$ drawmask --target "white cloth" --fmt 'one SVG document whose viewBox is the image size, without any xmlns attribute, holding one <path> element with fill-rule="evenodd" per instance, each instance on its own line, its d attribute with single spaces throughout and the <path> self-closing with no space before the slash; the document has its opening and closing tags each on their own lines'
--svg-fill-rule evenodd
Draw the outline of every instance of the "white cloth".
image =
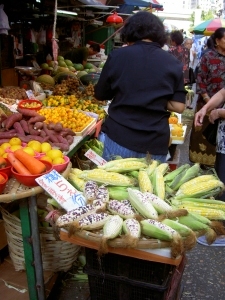
<svg viewBox="0 0 225 300">
<path fill-rule="evenodd" d="M 197 56 L 198 49 L 197 48 L 195 43 L 193 43 L 191 48 L 190 51 L 190 62 L 189 67 L 191 67 L 194 71 L 199 62 L 199 60 Z"/>
</svg>

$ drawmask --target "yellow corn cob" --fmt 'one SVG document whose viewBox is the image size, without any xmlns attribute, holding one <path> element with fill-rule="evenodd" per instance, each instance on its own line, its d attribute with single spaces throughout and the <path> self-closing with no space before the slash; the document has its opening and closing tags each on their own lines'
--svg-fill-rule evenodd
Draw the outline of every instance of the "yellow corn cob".
<svg viewBox="0 0 225 300">
<path fill-rule="evenodd" d="M 138 179 L 139 187 L 141 192 L 148 192 L 152 193 L 153 191 L 153 189 L 151 181 L 146 170 L 139 170 Z"/>
<path fill-rule="evenodd" d="M 225 202 L 216 200 L 206 199 L 201 199 L 190 198 L 186 199 L 176 200 L 172 200 L 172 202 L 175 206 L 177 201 L 178 205 L 183 205 L 184 207 L 186 206 L 203 207 L 217 209 L 225 211 Z"/>
<path fill-rule="evenodd" d="M 217 188 L 224 189 L 224 184 L 220 181 L 216 179 L 213 179 L 206 181 L 201 182 L 201 184 L 198 183 L 196 177 L 196 183 L 190 186 L 184 186 L 182 185 L 179 189 L 176 194 L 176 196 L 185 195 L 195 197 L 203 195 L 205 195 L 209 192 Z"/>
<path fill-rule="evenodd" d="M 208 180 L 212 180 L 217 178 L 213 175 L 201 175 L 182 184 L 179 189 L 182 190 L 184 189 L 185 190 L 189 188 L 190 187 L 198 185 L 202 183 L 203 182 L 207 182 Z"/>
<path fill-rule="evenodd" d="M 156 168 L 154 176 L 155 176 L 154 183 L 155 183 L 154 188 L 154 194 L 156 194 L 160 199 L 164 200 L 165 198 L 165 184 L 163 174 L 161 170 L 157 168 Z"/>
<path fill-rule="evenodd" d="M 158 166 L 157 167 L 155 170 L 156 172 L 156 170 L 160 171 L 163 175 L 169 170 L 169 164 L 167 163 L 162 163 Z"/>
<path fill-rule="evenodd" d="M 147 164 L 143 162 L 139 161 L 132 160 L 130 161 L 123 161 L 123 159 L 120 163 L 116 163 L 116 164 L 109 167 L 103 168 L 107 171 L 110 172 L 114 172 L 123 173 L 125 172 L 139 170 L 143 168 L 147 168 Z"/>
<path fill-rule="evenodd" d="M 114 172 L 108 172 L 104 170 L 96 169 L 92 170 L 88 170 L 82 171 L 82 173 L 78 175 L 78 177 L 87 181 L 87 180 L 91 180 L 96 181 L 96 182 L 110 185 L 123 186 L 132 186 L 134 183 L 132 179 L 124 175 Z"/>
<path fill-rule="evenodd" d="M 209 219 L 210 220 L 225 220 L 225 212 L 221 210 L 217 209 L 210 208 L 204 207 L 199 207 L 187 205 L 179 205 L 178 208 L 184 208 L 188 210 L 188 212 L 192 213 L 192 212 L 200 214 L 200 215 L 205 217 Z"/>
<path fill-rule="evenodd" d="M 159 162 L 157 160 L 153 160 L 149 166 L 148 166 L 146 170 L 149 177 L 150 176 L 151 176 L 157 166 L 158 166 Z"/>
<path fill-rule="evenodd" d="M 70 173 L 71 173 L 75 175 L 81 174 L 82 172 L 83 171 L 77 168 L 71 168 Z"/>
<path fill-rule="evenodd" d="M 82 192 L 84 191 L 85 182 L 84 180 L 79 178 L 78 176 L 73 173 L 70 173 L 68 177 L 68 181 L 77 189 Z M 82 174 L 82 171 L 81 172 Z"/>
</svg>

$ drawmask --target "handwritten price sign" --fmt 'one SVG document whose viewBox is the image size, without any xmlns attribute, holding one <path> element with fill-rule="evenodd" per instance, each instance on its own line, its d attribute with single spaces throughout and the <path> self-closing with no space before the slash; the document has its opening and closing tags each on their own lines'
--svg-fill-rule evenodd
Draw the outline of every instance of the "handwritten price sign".
<svg viewBox="0 0 225 300">
<path fill-rule="evenodd" d="M 103 165 L 108 161 L 106 161 L 95 152 L 93 150 L 89 149 L 84 155 L 94 163 L 99 166 L 102 165 Z"/>
<path fill-rule="evenodd" d="M 87 205 L 86 204 L 86 200 L 82 193 L 76 189 L 62 176 L 55 170 L 54 170 L 49 173 L 44 175 L 37 178 L 36 181 L 41 187 L 57 201 L 60 205 L 62 207 L 67 211 L 72 210 L 78 207 Z"/>
</svg>

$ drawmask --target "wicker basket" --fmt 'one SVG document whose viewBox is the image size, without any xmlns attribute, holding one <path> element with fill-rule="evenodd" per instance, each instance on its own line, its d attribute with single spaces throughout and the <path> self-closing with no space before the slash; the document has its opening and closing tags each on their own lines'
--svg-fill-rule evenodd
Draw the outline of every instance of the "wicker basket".
<svg viewBox="0 0 225 300">
<path fill-rule="evenodd" d="M 55 272 L 62 271 L 66 272 L 71 268 L 73 263 L 77 258 L 80 246 L 67 242 L 56 239 L 53 227 L 44 228 L 39 228 L 43 266 L 43 269 Z M 21 220 L 1 207 L 1 211 L 4 222 L 7 237 L 9 252 L 11 258 L 14 265 L 16 271 L 26 270 L 25 265 L 23 242 L 21 226 Z"/>
</svg>

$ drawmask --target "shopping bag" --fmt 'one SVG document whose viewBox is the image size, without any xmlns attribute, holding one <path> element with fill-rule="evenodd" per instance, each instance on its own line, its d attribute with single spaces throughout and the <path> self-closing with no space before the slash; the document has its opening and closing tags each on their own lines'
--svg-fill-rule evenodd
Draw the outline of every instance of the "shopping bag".
<svg viewBox="0 0 225 300">
<path fill-rule="evenodd" d="M 203 135 L 210 144 L 215 145 L 216 145 L 216 139 L 217 135 L 218 123 L 220 121 L 216 120 L 215 120 L 214 124 L 210 123 L 203 131 L 202 133 Z"/>
</svg>

